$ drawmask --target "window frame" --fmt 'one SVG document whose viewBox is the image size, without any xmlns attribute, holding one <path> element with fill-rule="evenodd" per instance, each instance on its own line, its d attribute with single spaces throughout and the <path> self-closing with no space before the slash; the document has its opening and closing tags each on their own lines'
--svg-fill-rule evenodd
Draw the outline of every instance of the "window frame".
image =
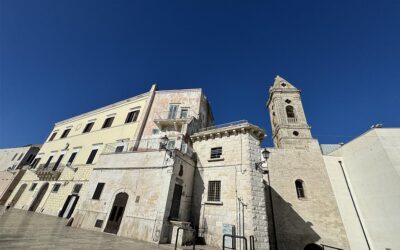
<svg viewBox="0 0 400 250">
<path fill-rule="evenodd" d="M 82 133 L 87 133 L 91 132 L 92 129 L 95 123 L 96 122 L 90 122 L 86 124 L 84 128 Z"/>
<path fill-rule="evenodd" d="M 52 191 L 50 192 L 54 193 L 58 193 L 58 192 L 61 187 L 61 183 L 55 183 L 53 186 Z M 57 190 L 56 188 L 57 186 Z"/>
<path fill-rule="evenodd" d="M 32 183 L 32 184 L 29 189 L 29 191 L 34 191 L 36 189 L 37 185 L 37 183 Z"/>
<path fill-rule="evenodd" d="M 306 196 L 304 181 L 300 179 L 296 179 L 295 182 L 296 193 L 297 197 L 299 200 L 303 200 L 306 199 Z"/>
<path fill-rule="evenodd" d="M 127 115 L 126 119 L 125 120 L 125 124 L 130 123 L 136 122 L 138 118 L 140 110 L 132 110 L 134 111 L 130 111 Z"/>
<path fill-rule="evenodd" d="M 58 132 L 53 132 L 49 138 L 48 141 L 49 142 L 54 140 Z"/>
<path fill-rule="evenodd" d="M 93 164 L 93 162 L 96 156 L 98 151 L 99 151 L 99 148 L 94 148 L 90 153 L 88 159 L 87 158 L 86 164 Z"/>
<path fill-rule="evenodd" d="M 64 130 L 60 138 L 61 139 L 66 138 L 69 134 L 71 130 L 71 128 L 68 128 Z"/>
<path fill-rule="evenodd" d="M 207 197 L 207 202 L 213 202 L 218 203 L 222 202 L 222 181 L 220 180 L 210 180 L 209 182 L 208 180 Z M 213 186 L 214 185 L 216 186 Z"/>
<path fill-rule="evenodd" d="M 210 149 L 210 159 L 222 159 L 222 155 L 223 151 L 222 150 L 222 146 L 218 146 L 220 147 L 214 147 Z M 217 152 L 212 152 L 215 151 L 216 151 L 217 149 Z"/>
<path fill-rule="evenodd" d="M 109 128 L 111 127 L 115 118 L 115 116 L 111 116 L 113 117 L 107 117 L 104 121 L 102 127 L 102 129 Z"/>
<path fill-rule="evenodd" d="M 92 200 L 100 200 L 102 193 L 104 189 L 105 183 L 101 182 L 98 182 L 96 186 L 95 190 L 92 196 Z"/>
<path fill-rule="evenodd" d="M 73 188 L 72 190 L 72 194 L 79 194 L 83 186 L 83 184 L 81 183 L 76 183 Z M 76 187 L 78 187 L 79 185 L 79 190 L 77 192 L 75 191 Z"/>
</svg>

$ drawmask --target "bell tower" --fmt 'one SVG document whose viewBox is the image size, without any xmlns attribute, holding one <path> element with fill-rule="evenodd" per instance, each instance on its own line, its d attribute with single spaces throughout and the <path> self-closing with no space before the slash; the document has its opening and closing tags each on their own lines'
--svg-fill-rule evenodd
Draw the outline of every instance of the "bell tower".
<svg viewBox="0 0 400 250">
<path fill-rule="evenodd" d="M 279 76 L 276 76 L 273 86 L 269 90 L 269 98 L 267 102 L 267 106 L 269 110 L 270 117 L 272 128 L 272 139 L 276 148 L 301 148 L 308 147 L 308 144 L 313 141 L 310 127 L 307 123 L 301 99 L 300 90 L 295 87 L 286 80 Z"/>
</svg>

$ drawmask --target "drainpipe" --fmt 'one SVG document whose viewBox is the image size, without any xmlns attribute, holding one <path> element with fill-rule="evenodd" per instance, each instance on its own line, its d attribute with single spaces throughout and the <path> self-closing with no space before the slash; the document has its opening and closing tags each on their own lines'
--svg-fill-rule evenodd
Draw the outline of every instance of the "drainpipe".
<svg viewBox="0 0 400 250">
<path fill-rule="evenodd" d="M 278 250 L 278 243 L 276 233 L 276 226 L 274 212 L 272 196 L 271 184 L 270 179 L 270 174 L 268 169 L 266 170 L 268 181 L 269 193 L 269 197 L 271 208 L 271 212 L 273 228 L 273 233 L 275 244 L 275 249 Z"/>
<path fill-rule="evenodd" d="M 350 189 L 349 184 L 347 180 L 347 179 L 342 163 L 342 161 L 338 161 L 339 164 L 341 168 L 346 184 L 347 188 L 351 198 L 352 202 L 353 205 L 359 222 L 364 236 L 366 242 L 369 250 L 371 249 L 370 246 L 368 239 L 365 232 L 364 227 L 361 220 L 359 213 L 354 200 L 353 197 L 352 193 Z"/>
<path fill-rule="evenodd" d="M 139 127 L 138 131 L 137 129 L 134 138 L 135 142 L 134 146 L 134 150 L 136 150 L 139 146 L 139 144 L 143 134 L 143 132 L 147 123 L 149 115 L 153 102 L 155 95 L 155 93 L 157 89 L 157 85 L 155 84 L 153 84 L 149 92 L 148 100 L 145 107 L 145 112 L 139 126 Z"/>
</svg>

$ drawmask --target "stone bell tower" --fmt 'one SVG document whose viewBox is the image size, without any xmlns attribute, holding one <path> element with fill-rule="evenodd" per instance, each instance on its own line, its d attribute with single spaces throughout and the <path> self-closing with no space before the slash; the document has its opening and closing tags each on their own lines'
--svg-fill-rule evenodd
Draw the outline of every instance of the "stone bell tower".
<svg viewBox="0 0 400 250">
<path fill-rule="evenodd" d="M 295 87 L 290 83 L 281 77 L 280 76 L 276 76 L 273 86 L 269 89 L 269 99 L 267 104 L 270 114 L 272 129 L 272 138 L 276 148 L 290 148 L 309 147 L 313 141 L 312 139 L 310 127 L 307 123 L 300 95 L 300 90 Z"/>
<path fill-rule="evenodd" d="M 274 148 L 268 148 L 270 155 L 266 163 L 268 169 L 264 178 L 267 187 L 266 198 L 270 237 L 270 249 L 289 250 L 298 250 L 305 249 L 308 244 L 323 244 L 348 250 L 349 248 L 346 234 L 327 173 L 318 140 L 312 137 L 311 129 L 306 120 L 299 90 L 287 81 L 278 75 L 269 91 L 269 99 L 267 103 L 271 119 Z"/>
</svg>

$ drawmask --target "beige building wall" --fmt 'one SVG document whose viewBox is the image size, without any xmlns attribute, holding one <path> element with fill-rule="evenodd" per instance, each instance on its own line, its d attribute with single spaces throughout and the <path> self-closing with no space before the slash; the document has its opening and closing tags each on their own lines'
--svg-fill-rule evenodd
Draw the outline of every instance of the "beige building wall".
<svg viewBox="0 0 400 250">
<path fill-rule="evenodd" d="M 370 130 L 329 154 L 324 157 L 329 176 L 333 185 L 336 196 L 352 249 L 368 249 L 366 246 L 368 242 L 371 249 L 400 249 L 400 212 L 400 129 L 396 128 L 377 128 Z M 355 208 L 357 209 L 361 222 L 358 220 Z M 364 237 L 361 227 L 362 225 L 366 235 Z M 351 197 L 355 201 L 352 205 Z M 347 180 L 349 188 L 345 185 Z"/>
<path fill-rule="evenodd" d="M 9 204 L 21 185 L 26 184 L 30 187 L 33 183 L 37 183 L 36 189 L 32 191 L 25 190 L 23 194 L 14 206 L 17 208 L 28 209 L 32 204 L 41 186 L 49 182 L 49 186 L 36 211 L 39 212 L 57 216 L 63 207 L 68 197 L 76 184 L 82 184 L 81 192 L 85 192 L 88 181 L 101 152 L 104 150 L 104 145 L 124 140 L 128 141 L 136 138 L 139 125 L 143 118 L 149 94 L 149 92 L 104 107 L 57 123 L 39 152 L 36 158 L 41 160 L 33 168 L 29 170 L 13 193 L 8 201 Z M 136 121 L 129 123 L 125 123 L 128 113 L 135 110 L 139 110 L 139 115 Z M 86 164 L 91 151 L 96 148 L 99 150 L 91 164 Z M 114 117 L 111 127 L 102 129 L 104 121 L 110 117 Z M 57 170 L 52 172 L 51 170 L 60 155 L 64 155 Z M 85 126 L 91 122 L 95 122 L 90 132 L 83 133 Z M 69 166 L 67 163 L 71 156 L 74 152 L 78 152 L 73 162 Z M 53 157 L 48 168 L 43 170 L 43 166 L 51 155 Z M 57 192 L 52 192 L 55 183 L 62 184 Z M 67 137 L 61 138 L 62 133 L 67 129 L 71 129 Z M 57 133 L 53 140 L 50 140 L 53 133 Z M 79 198 L 78 205 L 81 200 Z"/>
<path fill-rule="evenodd" d="M 222 247 L 223 224 L 233 225 L 237 235 L 245 236 L 250 241 L 250 236 L 254 236 L 256 249 L 269 249 L 268 240 L 267 221 L 264 196 L 264 186 L 261 172 L 256 170 L 255 163 L 260 161 L 260 142 L 264 136 L 264 131 L 253 125 L 244 122 L 234 125 L 229 125 L 196 133 L 191 137 L 194 142 L 194 149 L 197 155 L 197 166 L 194 183 L 193 206 L 193 221 L 200 237 L 204 238 L 206 244 L 218 247 Z M 220 201 L 209 201 L 208 196 L 209 181 L 221 181 Z M 211 148 L 222 147 L 222 155 L 217 158 L 211 158 Z M 243 241 L 236 241 L 237 249 L 244 249 Z"/>
</svg>

